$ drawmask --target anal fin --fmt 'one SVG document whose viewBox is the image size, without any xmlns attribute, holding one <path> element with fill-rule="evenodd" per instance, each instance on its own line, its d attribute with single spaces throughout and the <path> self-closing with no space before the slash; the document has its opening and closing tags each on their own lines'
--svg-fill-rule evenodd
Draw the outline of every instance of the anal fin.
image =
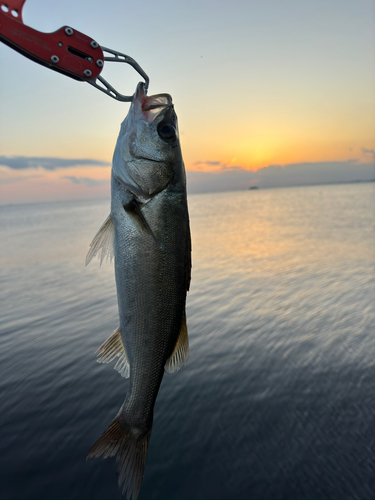
<svg viewBox="0 0 375 500">
<path fill-rule="evenodd" d="M 171 356 L 168 359 L 165 365 L 165 371 L 169 373 L 174 373 L 178 371 L 185 365 L 188 360 L 189 356 L 189 347 L 188 334 L 186 320 L 186 314 L 184 310 L 182 320 L 181 327 L 179 335 L 174 349 Z"/>
<path fill-rule="evenodd" d="M 109 363 L 117 357 L 119 357 L 114 367 L 124 378 L 129 378 L 130 374 L 130 368 L 125 348 L 121 337 L 121 333 L 118 327 L 113 334 L 102 344 L 96 352 L 99 353 L 98 356 L 97 362 L 102 363 Z"/>
</svg>

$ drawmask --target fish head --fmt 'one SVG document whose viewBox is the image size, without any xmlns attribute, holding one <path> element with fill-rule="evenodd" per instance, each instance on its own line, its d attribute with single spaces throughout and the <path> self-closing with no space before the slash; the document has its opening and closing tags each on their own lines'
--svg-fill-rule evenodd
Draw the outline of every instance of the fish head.
<svg viewBox="0 0 375 500">
<path fill-rule="evenodd" d="M 128 188 L 141 201 L 146 202 L 153 196 L 165 188 L 183 166 L 179 138 L 177 116 L 174 110 L 171 96 L 167 94 L 160 94 L 152 96 L 147 96 L 144 83 L 139 83 L 127 116 L 122 124 L 113 159 L 113 173 L 117 180 Z"/>
</svg>

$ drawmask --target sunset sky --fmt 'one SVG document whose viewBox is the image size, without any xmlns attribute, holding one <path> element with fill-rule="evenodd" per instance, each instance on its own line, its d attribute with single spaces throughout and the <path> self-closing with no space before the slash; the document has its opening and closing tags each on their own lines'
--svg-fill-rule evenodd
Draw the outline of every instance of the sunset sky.
<svg viewBox="0 0 375 500">
<path fill-rule="evenodd" d="M 66 0 L 59 2 L 44 0 L 27 0 L 23 10 L 24 23 L 40 31 L 51 32 L 66 24 L 96 39 L 99 44 L 125 53 L 136 59 L 150 77 L 149 93 L 169 92 L 172 96 L 179 119 L 182 148 L 187 171 L 196 171 L 195 191 L 199 191 L 199 175 L 213 175 L 224 172 L 221 188 L 225 189 L 228 173 L 246 170 L 265 172 L 264 167 L 275 166 L 308 165 L 310 177 L 322 167 L 329 170 L 340 165 L 369 169 L 375 161 L 375 4 L 373 0 L 184 0 L 111 0 L 107 2 L 95 0 Z M 103 197 L 109 196 L 110 164 L 120 125 L 128 110 L 130 104 L 117 102 L 85 83 L 77 82 L 31 62 L 0 42 L 0 177 L 1 203 L 13 203 Z M 134 70 L 126 65 L 106 63 L 102 75 L 122 93 L 132 94 L 139 79 Z"/>
</svg>

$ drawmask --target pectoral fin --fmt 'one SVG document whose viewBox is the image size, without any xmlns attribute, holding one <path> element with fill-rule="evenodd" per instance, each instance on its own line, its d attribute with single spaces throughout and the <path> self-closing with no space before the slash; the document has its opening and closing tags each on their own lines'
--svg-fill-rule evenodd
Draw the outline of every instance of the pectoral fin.
<svg viewBox="0 0 375 500">
<path fill-rule="evenodd" d="M 188 360 L 189 356 L 189 347 L 188 334 L 186 320 L 186 314 L 184 310 L 180 332 L 174 349 L 171 356 L 168 359 L 165 365 L 165 371 L 169 373 L 174 373 L 181 369 L 185 365 Z"/>
<path fill-rule="evenodd" d="M 156 244 L 158 244 L 157 240 L 149 225 L 142 212 L 138 202 L 134 199 L 133 199 L 126 205 L 124 205 L 124 209 L 129 213 L 129 212 L 134 214 L 137 218 L 140 224 L 148 233 L 154 240 Z"/>
<path fill-rule="evenodd" d="M 100 265 L 101 265 L 105 257 L 110 257 L 110 260 L 112 260 L 113 256 L 114 227 L 113 222 L 111 215 L 109 215 L 99 230 L 90 244 L 90 249 L 86 257 L 85 263 L 86 267 L 90 262 L 94 256 L 96 256 L 100 251 Z"/>
<path fill-rule="evenodd" d="M 117 357 L 120 357 L 114 367 L 124 378 L 129 378 L 130 374 L 130 368 L 124 344 L 121 337 L 121 333 L 119 329 L 116 329 L 114 333 L 107 339 L 97 351 L 98 355 L 97 361 L 100 363 L 109 363 Z"/>
</svg>

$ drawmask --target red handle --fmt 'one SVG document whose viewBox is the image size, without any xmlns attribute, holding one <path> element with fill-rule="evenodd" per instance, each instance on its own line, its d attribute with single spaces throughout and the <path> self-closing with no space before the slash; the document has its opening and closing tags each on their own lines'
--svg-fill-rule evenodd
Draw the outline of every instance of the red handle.
<svg viewBox="0 0 375 500">
<path fill-rule="evenodd" d="M 18 20 L 22 23 L 23 23 L 22 16 L 22 9 L 24 4 L 26 0 L 8 0 L 6 1 L 1 1 L 1 10 L 7 15 Z"/>
<path fill-rule="evenodd" d="M 20 53 L 36 62 L 77 80 L 84 81 L 95 78 L 101 73 L 104 62 L 103 52 L 100 46 L 91 38 L 67 26 L 63 27 L 52 33 L 42 33 L 23 24 L 22 17 L 22 8 L 26 0 L 0 0 L 0 40 Z"/>
</svg>

